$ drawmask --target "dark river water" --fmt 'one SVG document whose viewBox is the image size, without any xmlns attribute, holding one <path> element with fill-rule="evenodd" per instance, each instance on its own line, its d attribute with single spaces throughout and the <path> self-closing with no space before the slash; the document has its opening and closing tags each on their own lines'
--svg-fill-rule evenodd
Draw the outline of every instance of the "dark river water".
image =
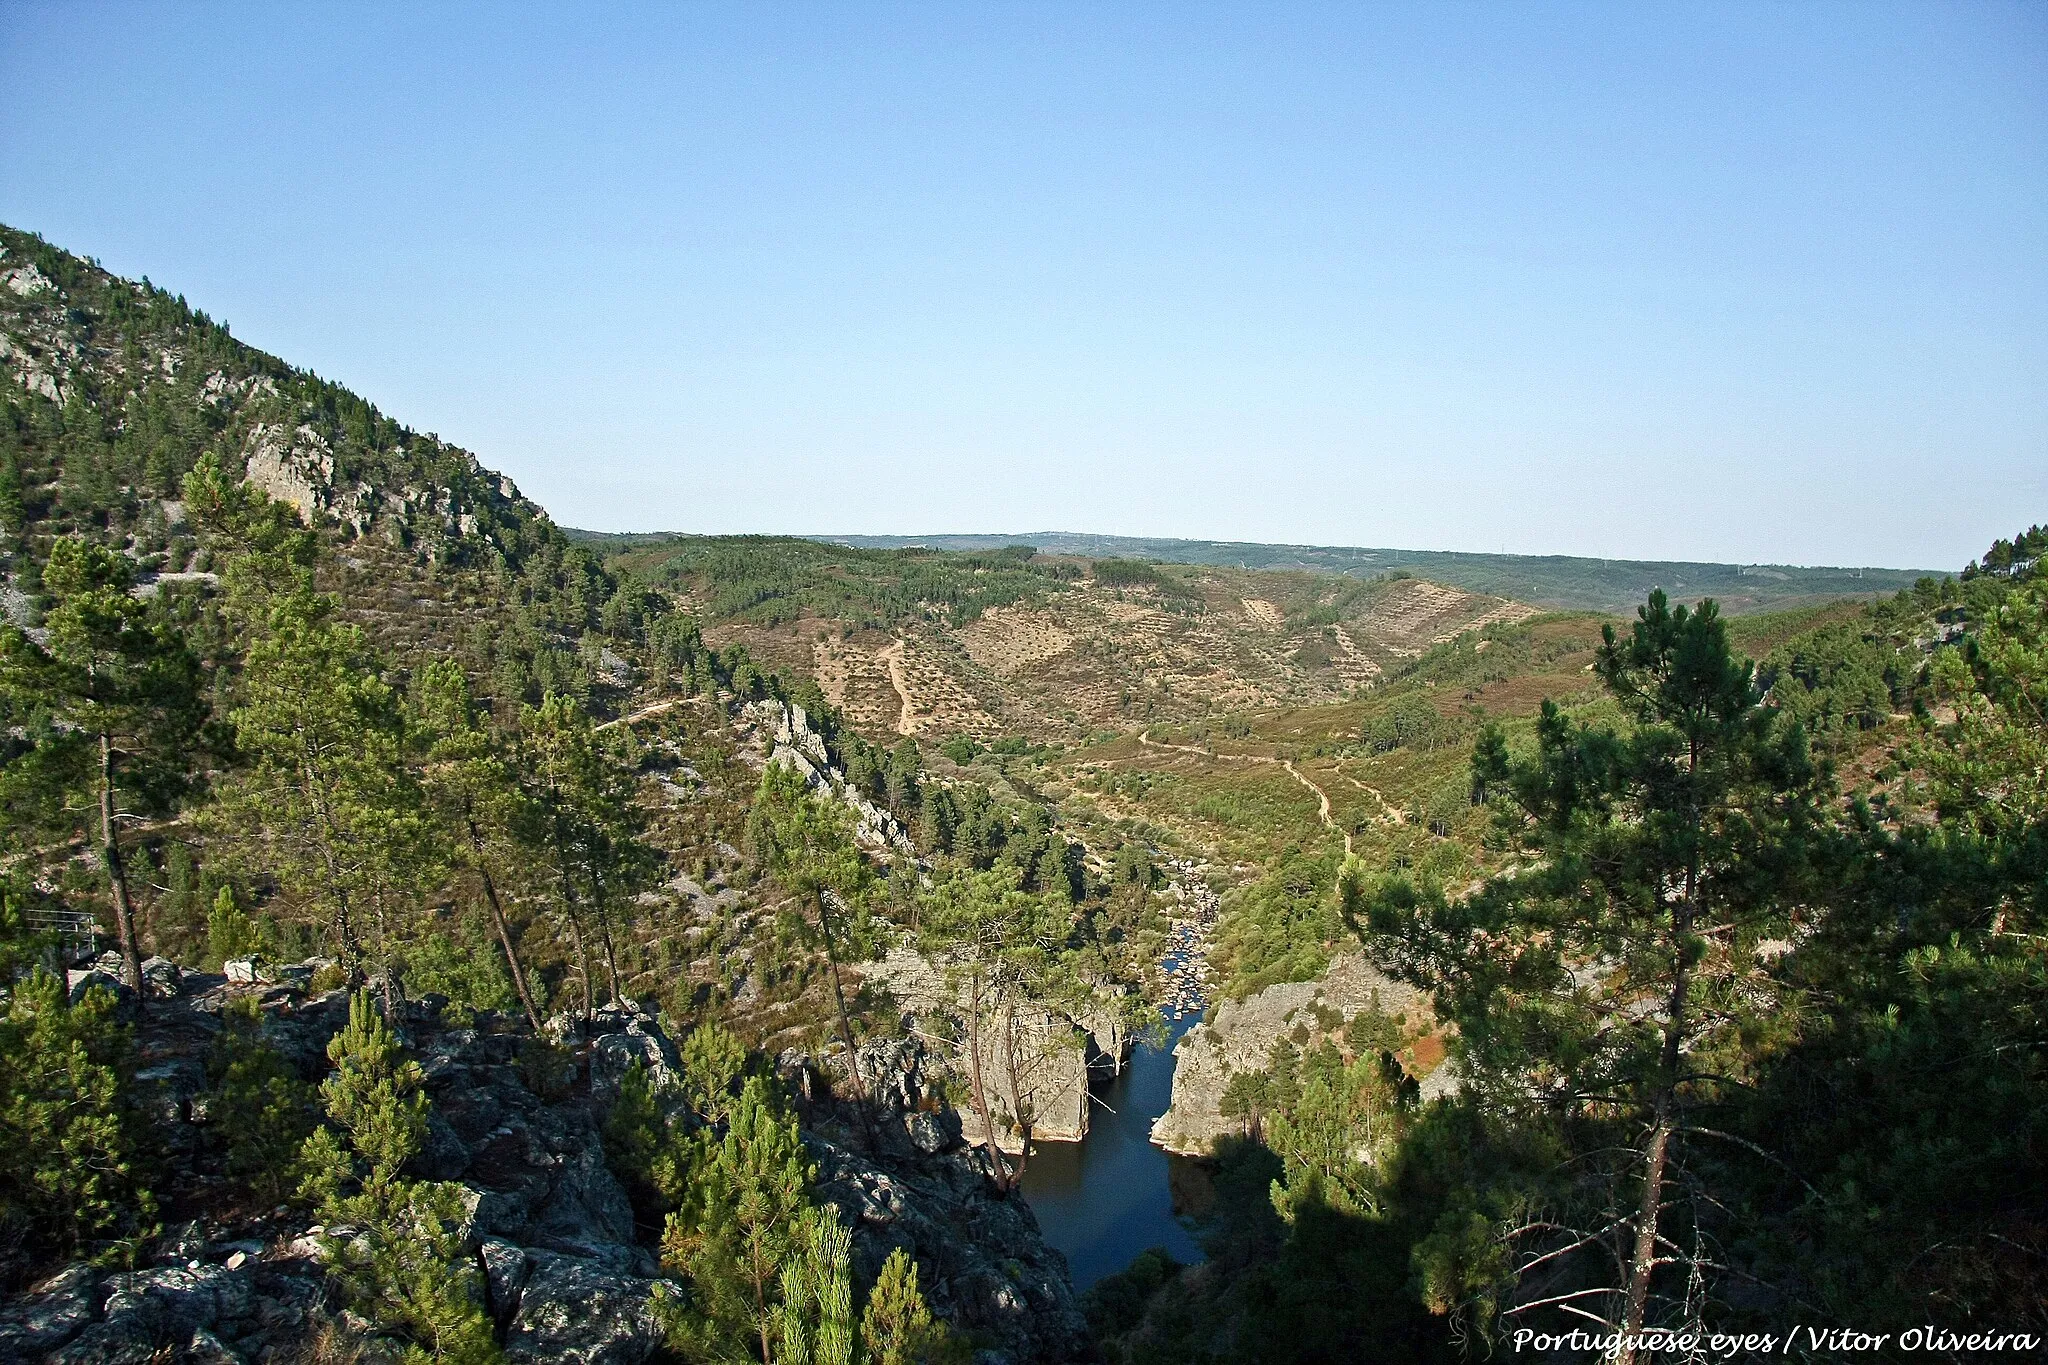
<svg viewBox="0 0 2048 1365">
<path fill-rule="evenodd" d="M 1026 1168 L 1021 1188 L 1048 1242 L 1067 1256 L 1077 1292 L 1122 1269 L 1147 1247 L 1162 1246 L 1184 1264 L 1203 1259 L 1201 1250 L 1175 1208 L 1173 1186 L 1176 1174 L 1185 1187 L 1196 1163 L 1171 1156 L 1148 1141 L 1151 1124 L 1168 1108 L 1173 1071 L 1172 1047 L 1200 1016 L 1194 1014 L 1170 1023 L 1164 1048 L 1138 1047 L 1121 1076 L 1096 1082 L 1088 1137 L 1081 1143 L 1045 1143 L 1036 1147 Z"/>
</svg>

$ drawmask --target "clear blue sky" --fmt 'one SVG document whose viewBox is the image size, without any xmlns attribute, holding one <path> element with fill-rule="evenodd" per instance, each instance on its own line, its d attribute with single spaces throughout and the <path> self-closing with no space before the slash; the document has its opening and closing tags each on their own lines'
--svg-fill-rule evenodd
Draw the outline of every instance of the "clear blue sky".
<svg viewBox="0 0 2048 1365">
<path fill-rule="evenodd" d="M 594 528 L 906 533 L 1047 529 L 1407 547 L 1951 567 L 2048 510 L 2048 6 L 2033 4 L 824 6 L 103 6 L 10 1 L 0 8 L 0 219 L 185 294 L 254 344 L 348 384 L 403 421 L 467 445 L 570 523 Z"/>
</svg>

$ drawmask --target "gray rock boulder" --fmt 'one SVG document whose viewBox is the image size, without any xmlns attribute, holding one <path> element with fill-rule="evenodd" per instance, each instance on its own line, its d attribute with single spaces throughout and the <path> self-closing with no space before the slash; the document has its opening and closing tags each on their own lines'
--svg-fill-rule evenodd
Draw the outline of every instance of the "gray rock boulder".
<svg viewBox="0 0 2048 1365">
<path fill-rule="evenodd" d="M 182 984 L 183 972 L 176 964 L 160 956 L 152 956 L 143 960 L 141 964 L 142 973 L 150 998 L 157 999 L 171 998 L 179 994 Z"/>
<path fill-rule="evenodd" d="M 29 1293 L 0 1310 L 0 1359 L 25 1361 L 39 1358 L 71 1341 L 97 1318 L 99 1272 L 88 1265 L 73 1265 L 35 1286 Z"/>
<path fill-rule="evenodd" d="M 534 1251 L 527 1253 L 530 1265 L 518 1292 L 505 1339 L 505 1358 L 514 1365 L 564 1362 L 568 1365 L 643 1365 L 663 1343 L 662 1329 L 653 1309 L 657 1280 L 618 1272 L 590 1259 Z"/>
<path fill-rule="evenodd" d="M 967 1335 L 985 1339 L 1008 1365 L 1061 1365 L 1093 1358 L 1092 1340 L 1073 1293 L 1065 1257 L 1045 1242 L 1025 1201 L 996 1195 L 976 1154 L 965 1150 L 937 1158 L 878 1161 L 812 1137 L 806 1139 L 819 1170 L 818 1195 L 835 1207 L 852 1235 L 855 1282 L 872 1283 L 889 1255 L 899 1247 L 918 1262 L 921 1288 L 933 1312 Z"/>
<path fill-rule="evenodd" d="M 605 1029 L 592 1042 L 589 1060 L 591 1099 L 601 1109 L 608 1110 L 617 1097 L 620 1081 L 635 1062 L 642 1066 L 655 1093 L 680 1093 L 682 1081 L 680 1059 L 676 1049 L 650 1012 L 638 1011 L 598 1012 L 592 1027 Z"/>
<path fill-rule="evenodd" d="M 1150 1141 L 1173 1154 L 1208 1157 L 1220 1137 L 1239 1134 L 1239 1122 L 1222 1116 L 1219 1105 L 1232 1074 L 1266 1068 L 1274 1042 L 1300 1028 L 1314 1033 L 1326 1019 L 1334 1020 L 1333 1032 L 1363 1011 L 1376 1007 L 1388 1014 L 1405 1013 L 1412 1022 L 1428 1019 L 1428 1003 L 1419 993 L 1375 970 L 1358 955 L 1336 958 L 1320 980 L 1273 985 L 1240 1001 L 1224 1001 L 1212 1021 L 1198 1024 L 1182 1037 L 1175 1050 L 1175 1067 L 1169 1108 L 1153 1125 Z"/>
<path fill-rule="evenodd" d="M 493 1238 L 484 1240 L 479 1247 L 479 1257 L 485 1274 L 488 1304 L 501 1333 L 508 1328 L 517 1313 L 521 1295 L 531 1267 L 531 1261 L 525 1249 L 509 1241 Z"/>
<path fill-rule="evenodd" d="M 80 1003 L 88 992 L 95 987 L 103 988 L 125 1003 L 133 1003 L 134 992 L 121 981 L 119 971 L 110 973 L 95 966 L 84 970 L 74 969 L 67 971 L 68 1002 L 74 1006 Z"/>
</svg>

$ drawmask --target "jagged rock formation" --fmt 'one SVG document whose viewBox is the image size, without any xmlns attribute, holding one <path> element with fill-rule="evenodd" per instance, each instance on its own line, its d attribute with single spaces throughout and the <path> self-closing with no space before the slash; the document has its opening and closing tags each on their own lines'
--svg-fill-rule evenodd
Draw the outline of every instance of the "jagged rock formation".
<svg viewBox="0 0 2048 1365">
<path fill-rule="evenodd" d="M 832 763 L 824 737 L 814 730 L 802 705 L 771 698 L 742 705 L 738 718 L 742 726 L 752 726 L 754 736 L 766 753 L 766 762 L 794 767 L 811 789 L 842 800 L 854 815 L 856 838 L 864 847 L 887 856 L 915 857 L 914 847 L 895 816 L 869 799 Z"/>
<path fill-rule="evenodd" d="M 1033 1113 L 1032 1138 L 1039 1141 L 1081 1142 L 1087 1135 L 1089 1123 L 1089 1077 L 1095 1067 L 1121 1068 L 1133 1042 L 1114 1001 L 1105 997 L 1097 1007 L 1072 1015 L 1036 1007 L 1018 1010 L 1018 1097 Z M 879 961 L 861 966 L 863 977 L 888 986 L 931 1065 L 950 1076 L 963 1094 L 967 1085 L 969 1062 L 958 1021 L 965 1016 L 966 1001 L 933 963 L 908 948 L 895 948 Z M 1008 1152 L 1020 1149 L 1020 1136 L 1001 1121 L 1014 1111 L 1007 1074 L 1011 1059 L 993 1020 L 982 1028 L 981 1062 L 993 1109 L 998 1111 L 997 1145 Z M 979 1116 L 967 1107 L 959 1115 L 970 1144 L 985 1141 Z M 937 1032 L 928 1026 L 940 1020 Z"/>
<path fill-rule="evenodd" d="M 819 1170 L 818 1194 L 836 1206 L 852 1232 L 855 1279 L 871 1280 L 894 1249 L 903 1248 L 920 1262 L 922 1289 L 934 1312 L 985 1345 L 977 1365 L 1071 1362 L 1095 1359 L 1092 1340 L 1075 1300 L 1064 1255 L 1044 1242 L 1030 1207 L 1022 1198 L 995 1195 L 982 1152 L 971 1145 L 963 1116 L 948 1105 L 946 1065 L 915 1036 L 863 1040 L 856 1059 L 869 1105 L 866 1120 L 843 1100 L 852 1090 L 844 1051 L 817 1060 L 792 1050 L 778 1058 L 778 1069 L 800 1095 L 808 1145 Z"/>
<path fill-rule="evenodd" d="M 1272 985 L 1242 1000 L 1222 1002 L 1212 1019 L 1189 1030 L 1177 1045 L 1170 1108 L 1153 1124 L 1151 1142 L 1180 1156 L 1209 1156 L 1218 1137 L 1240 1135 L 1240 1123 L 1219 1112 L 1224 1091 L 1232 1074 L 1266 1068 L 1274 1043 L 1284 1036 L 1308 1037 L 1314 1033 L 1337 1033 L 1360 1012 L 1376 1008 L 1389 1015 L 1405 1015 L 1413 1025 L 1429 1019 L 1427 1000 L 1412 988 L 1383 975 L 1356 955 L 1336 958 L 1320 980 Z M 1455 1083 L 1449 1067 L 1440 1065 L 1423 1080 L 1424 1098 L 1443 1092 Z"/>
<path fill-rule="evenodd" d="M 658 1093 L 673 1093 L 679 1076 L 675 1047 L 653 1014 L 637 1006 L 599 1011 L 584 1029 L 563 1015 L 549 1029 L 577 1046 L 583 1066 L 557 1094 L 535 1094 L 520 1060 L 532 1038 L 520 1024 L 491 1014 L 464 1028 L 444 1024 L 436 997 L 402 1006 L 401 1028 L 422 1065 L 433 1106 L 429 1139 L 413 1173 L 465 1186 L 471 1246 L 510 1362 L 640 1365 L 659 1351 L 662 1335 L 651 1305 L 662 1270 L 638 1235 L 628 1197 L 605 1165 L 599 1124 L 628 1065 L 646 1065 Z M 866 1155 L 857 1124 L 821 1090 L 805 1109 L 821 1194 L 841 1210 L 853 1231 L 857 1273 L 869 1283 L 896 1246 L 916 1255 L 933 1310 L 990 1345 L 990 1365 L 1041 1365 L 1086 1358 L 1090 1348 L 1060 1254 L 1045 1245 L 1026 1205 L 997 1196 L 938 1098 L 884 1043 L 862 1065 L 878 1080 L 892 1066 L 904 1084 L 873 1087 L 891 1139 Z M 202 1218 L 167 1232 L 141 1268 L 113 1274 L 84 1264 L 68 1266 L 0 1309 L 0 1359 L 79 1365 L 167 1359 L 213 1362 L 297 1361 L 322 1342 L 355 1341 L 377 1359 L 375 1330 L 330 1297 L 313 1215 L 283 1206 L 270 1212 Z M 344 992 L 308 998 L 292 972 L 276 971 L 282 983 L 229 984 L 224 977 L 188 974 L 149 1013 L 139 1040 L 139 1074 L 183 1201 L 209 1201 L 201 1154 L 216 1140 L 208 1125 L 204 1060 L 228 998 L 254 994 L 262 1003 L 265 1039 L 311 1080 L 324 1070 L 326 1044 L 347 1018 Z"/>
<path fill-rule="evenodd" d="M 478 1248 L 509 1360 L 637 1365 L 654 1351 L 661 1337 L 648 1304 L 659 1271 L 652 1254 L 636 1243 L 632 1207 L 604 1163 L 593 1107 L 579 1095 L 546 1100 L 528 1090 L 518 1066 L 524 1035 L 495 1023 L 479 1028 L 442 1028 L 433 1000 L 405 1008 L 404 1023 L 425 1070 L 433 1111 L 428 1143 L 417 1163 L 420 1177 L 461 1182 L 468 1190 L 471 1244 Z M 285 1211 L 237 1221 L 198 1220 L 159 1242 L 152 1267 L 114 1276 L 73 1265 L 0 1314 L 0 1358 L 65 1362 L 147 1360 L 163 1350 L 178 1358 L 217 1361 L 287 1359 L 324 1332 L 365 1333 L 327 1299 L 317 1228 L 308 1214 Z M 321 1069 L 326 1043 L 347 1019 L 344 992 L 306 999 L 294 985 L 235 987 L 218 977 L 193 977 L 187 990 L 154 1007 L 142 1035 L 139 1083 L 147 1087 L 171 1161 L 190 1173 L 194 1156 L 211 1141 L 205 1109 L 204 1053 L 219 1028 L 219 1009 L 234 994 L 257 993 L 264 1006 L 266 1039 L 310 1077 Z"/>
</svg>

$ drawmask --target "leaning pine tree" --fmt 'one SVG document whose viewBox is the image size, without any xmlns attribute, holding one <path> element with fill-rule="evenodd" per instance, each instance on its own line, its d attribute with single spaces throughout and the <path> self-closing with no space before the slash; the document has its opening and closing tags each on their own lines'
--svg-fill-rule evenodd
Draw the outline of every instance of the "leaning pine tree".
<svg viewBox="0 0 2048 1365">
<path fill-rule="evenodd" d="M 1673 607 L 1655 591 L 1626 639 L 1607 628 L 1596 671 L 1633 723 L 1624 729 L 1577 722 L 1546 700 L 1531 755 L 1514 756 L 1498 729 L 1483 734 L 1474 756 L 1475 794 L 1495 805 L 1512 868 L 1459 898 L 1395 875 L 1373 883 L 1346 876 L 1348 908 L 1381 963 L 1432 994 L 1439 1016 L 1456 1024 L 1458 1061 L 1477 1103 L 1567 1133 L 1581 1153 L 1543 1211 L 1494 1230 L 1506 1260 L 1474 1247 L 1466 1266 L 1506 1266 L 1507 1284 L 1472 1270 L 1463 1284 L 1430 1286 L 1439 1308 L 1477 1299 L 1524 1323 L 1546 1310 L 1566 1323 L 1635 1332 L 1648 1325 L 1696 1322 L 1715 1273 L 1716 1201 L 1705 1176 L 1713 1161 L 1685 1155 L 1703 1144 L 1752 1160 L 1770 1160 L 1715 1124 L 1717 1107 L 1740 1085 L 1788 1002 L 1770 971 L 1773 948 L 1792 938 L 1813 878 L 1827 775 L 1811 760 L 1804 734 L 1766 705 L 1752 665 L 1732 654 L 1714 603 Z"/>
</svg>

